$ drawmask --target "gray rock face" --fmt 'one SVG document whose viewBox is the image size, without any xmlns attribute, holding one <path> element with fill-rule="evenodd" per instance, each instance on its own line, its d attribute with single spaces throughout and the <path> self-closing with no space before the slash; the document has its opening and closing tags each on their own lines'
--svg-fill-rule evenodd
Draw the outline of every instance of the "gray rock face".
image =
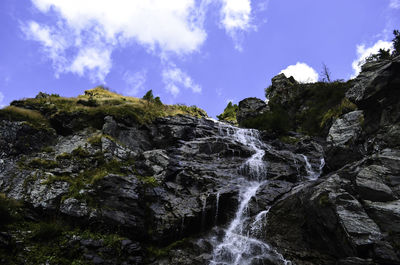
<svg viewBox="0 0 400 265">
<path fill-rule="evenodd" d="M 361 132 L 361 127 L 364 120 L 363 111 L 354 111 L 346 114 L 336 120 L 333 124 L 329 131 L 327 138 L 328 143 L 334 146 L 340 146 L 345 147 L 350 145 L 357 140 Z"/>
<path fill-rule="evenodd" d="M 400 116 L 400 92 L 398 88 L 400 85 L 400 79 L 399 75 L 400 69 L 400 56 L 398 56 L 391 60 L 366 64 L 359 76 L 355 80 L 355 85 L 346 93 L 346 97 L 356 103 L 358 107 L 364 111 L 366 127 L 365 129 L 367 133 L 375 133 L 380 127 L 393 124 L 397 122 Z"/>
<path fill-rule="evenodd" d="M 292 98 L 296 92 L 294 89 L 294 86 L 299 83 L 291 76 L 288 79 L 285 75 L 285 74 L 282 73 L 272 78 L 272 82 L 271 86 L 267 88 L 267 95 L 268 99 L 272 99 L 272 98 L 278 102 L 278 103 L 283 105 L 289 102 L 290 98 Z"/>
<path fill-rule="evenodd" d="M 263 101 L 262 100 L 257 98 L 251 97 L 252 98 L 247 98 L 239 102 L 239 109 L 238 109 L 236 117 L 239 124 L 241 124 L 244 120 L 255 117 L 264 113 L 265 112 L 269 109 L 267 104 Z"/>
</svg>

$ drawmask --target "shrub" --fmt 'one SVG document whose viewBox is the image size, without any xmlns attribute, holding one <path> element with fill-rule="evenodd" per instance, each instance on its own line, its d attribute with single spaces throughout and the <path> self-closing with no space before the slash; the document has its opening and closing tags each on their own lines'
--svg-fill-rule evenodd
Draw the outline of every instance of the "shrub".
<svg viewBox="0 0 400 265">
<path fill-rule="evenodd" d="M 19 218 L 19 217 L 18 213 L 22 205 L 21 203 L 13 199 L 8 198 L 2 193 L 0 193 L 0 229 L 7 225 L 12 223 Z"/>
<path fill-rule="evenodd" d="M 143 99 L 150 102 L 154 100 L 154 98 L 152 90 L 149 90 L 143 97 Z"/>
<path fill-rule="evenodd" d="M 33 232 L 31 238 L 36 241 L 48 241 L 53 240 L 62 235 L 62 233 L 64 230 L 64 228 L 60 223 L 56 222 L 40 222 L 37 227 Z"/>
<path fill-rule="evenodd" d="M 253 118 L 248 119 L 242 122 L 242 126 L 246 128 L 253 128 L 261 130 L 264 130 L 280 134 L 285 134 L 293 127 L 291 120 L 287 111 L 281 105 L 277 104 L 270 104 L 270 108 L 271 110 L 264 113 Z"/>
<path fill-rule="evenodd" d="M 219 115 L 217 115 L 218 120 L 222 121 L 226 121 L 233 124 L 237 125 L 236 112 L 237 114 L 238 109 L 238 105 L 236 104 L 232 104 L 232 102 L 229 102 L 227 106 L 225 108 L 223 112 Z"/>
<path fill-rule="evenodd" d="M 328 110 L 324 115 L 321 121 L 320 126 L 322 128 L 328 124 L 333 122 L 336 119 L 342 115 L 349 112 L 353 111 L 357 109 L 357 106 L 353 103 L 348 100 L 350 99 L 344 98 L 339 105 L 336 106 Z"/>
</svg>

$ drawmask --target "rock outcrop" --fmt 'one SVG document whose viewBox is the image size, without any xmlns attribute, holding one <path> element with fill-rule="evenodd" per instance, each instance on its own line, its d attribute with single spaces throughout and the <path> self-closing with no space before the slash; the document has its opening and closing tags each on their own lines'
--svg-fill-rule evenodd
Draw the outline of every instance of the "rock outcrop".
<svg viewBox="0 0 400 265">
<path fill-rule="evenodd" d="M 264 113 L 264 112 L 268 111 L 268 107 L 266 103 L 262 100 L 254 97 L 250 97 L 252 98 L 247 98 L 239 102 L 239 109 L 236 116 L 237 122 L 240 124 L 245 120 L 252 118 Z"/>
</svg>

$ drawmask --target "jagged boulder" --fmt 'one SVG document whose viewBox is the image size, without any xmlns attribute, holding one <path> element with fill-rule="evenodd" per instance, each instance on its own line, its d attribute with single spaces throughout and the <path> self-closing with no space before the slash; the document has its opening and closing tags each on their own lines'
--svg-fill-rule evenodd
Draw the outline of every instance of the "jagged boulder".
<svg viewBox="0 0 400 265">
<path fill-rule="evenodd" d="M 327 160 L 327 166 L 332 170 L 337 169 L 347 164 L 358 160 L 362 157 L 363 149 L 360 138 L 362 131 L 362 127 L 364 120 L 363 111 L 358 110 L 346 114 L 337 119 L 333 124 L 330 129 L 326 140 L 328 145 L 326 152 Z"/>
<path fill-rule="evenodd" d="M 364 110 L 366 127 L 365 126 L 366 133 L 373 133 L 380 127 L 392 124 L 399 120 L 400 116 L 400 56 L 399 56 L 390 60 L 368 63 L 364 65 L 360 74 L 354 81 L 354 86 L 346 92 L 346 97 L 356 103 L 360 110 Z"/>
<path fill-rule="evenodd" d="M 290 99 L 294 97 L 296 93 L 296 91 L 294 88 L 298 83 L 291 75 L 288 79 L 285 75 L 285 74 L 282 73 L 272 78 L 271 82 L 272 82 L 271 86 L 267 87 L 266 94 L 269 100 L 273 99 L 275 102 L 282 105 L 288 103 Z"/>
<path fill-rule="evenodd" d="M 239 124 L 241 124 L 244 120 L 255 117 L 262 114 L 267 111 L 268 111 L 268 106 L 265 102 L 260 99 L 254 97 L 250 97 L 243 100 L 239 102 L 239 108 L 237 112 L 237 116 L 236 117 Z"/>
</svg>

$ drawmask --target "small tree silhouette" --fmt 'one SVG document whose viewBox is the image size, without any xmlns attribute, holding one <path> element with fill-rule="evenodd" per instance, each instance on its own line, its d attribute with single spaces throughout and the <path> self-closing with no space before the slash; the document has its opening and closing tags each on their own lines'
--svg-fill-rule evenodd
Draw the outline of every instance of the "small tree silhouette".
<svg viewBox="0 0 400 265">
<path fill-rule="evenodd" d="M 149 90 L 143 97 L 143 99 L 148 101 L 151 102 L 154 100 L 154 96 L 152 90 Z"/>
<path fill-rule="evenodd" d="M 322 69 L 321 73 L 322 79 L 321 77 L 322 82 L 329 82 L 330 84 L 331 80 L 331 71 L 330 73 L 329 69 L 325 63 L 322 63 Z"/>
</svg>

